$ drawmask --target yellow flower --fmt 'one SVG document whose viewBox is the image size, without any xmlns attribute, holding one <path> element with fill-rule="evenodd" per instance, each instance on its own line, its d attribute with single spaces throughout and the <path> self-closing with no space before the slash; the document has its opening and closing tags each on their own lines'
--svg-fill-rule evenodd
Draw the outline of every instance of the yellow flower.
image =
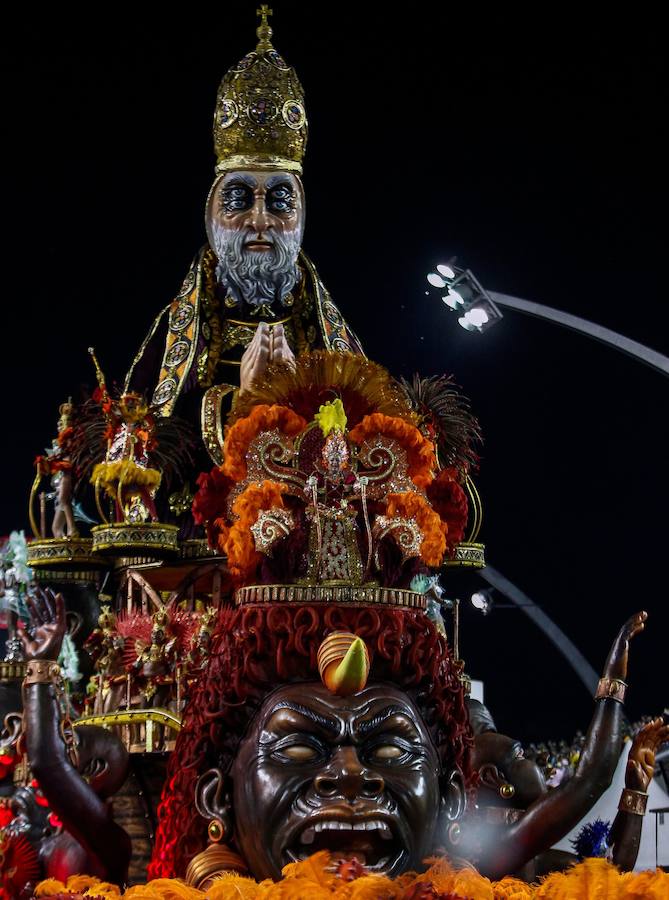
<svg viewBox="0 0 669 900">
<path fill-rule="evenodd" d="M 341 399 L 337 398 L 320 406 L 318 413 L 315 414 L 315 420 L 319 425 L 325 437 L 332 431 L 337 429 L 343 432 L 346 430 L 347 419 Z"/>
</svg>

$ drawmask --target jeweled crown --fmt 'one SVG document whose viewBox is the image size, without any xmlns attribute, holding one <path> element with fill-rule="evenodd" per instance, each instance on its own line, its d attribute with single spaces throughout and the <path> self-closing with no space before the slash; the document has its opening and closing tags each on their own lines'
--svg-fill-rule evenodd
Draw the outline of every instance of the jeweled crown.
<svg viewBox="0 0 669 900">
<path fill-rule="evenodd" d="M 304 92 L 295 72 L 271 44 L 272 30 L 268 23 L 268 16 L 273 13 L 264 3 L 257 12 L 261 17 L 261 23 L 257 30 L 258 42 L 256 49 L 245 56 L 226 73 L 219 88 L 214 118 L 214 145 L 217 158 L 216 170 L 217 174 L 236 169 L 265 169 L 301 172 L 308 132 L 304 101 Z"/>
</svg>

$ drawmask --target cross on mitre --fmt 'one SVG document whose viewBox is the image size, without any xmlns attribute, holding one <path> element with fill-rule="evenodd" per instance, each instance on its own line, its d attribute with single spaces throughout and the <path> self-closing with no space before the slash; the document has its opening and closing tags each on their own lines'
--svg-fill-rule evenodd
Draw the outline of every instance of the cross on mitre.
<svg viewBox="0 0 669 900">
<path fill-rule="evenodd" d="M 273 16 L 273 10 L 269 8 L 267 4 L 262 4 L 260 8 L 256 10 L 256 15 L 261 16 L 262 18 L 262 24 L 264 25 L 268 24 L 268 16 Z"/>
</svg>

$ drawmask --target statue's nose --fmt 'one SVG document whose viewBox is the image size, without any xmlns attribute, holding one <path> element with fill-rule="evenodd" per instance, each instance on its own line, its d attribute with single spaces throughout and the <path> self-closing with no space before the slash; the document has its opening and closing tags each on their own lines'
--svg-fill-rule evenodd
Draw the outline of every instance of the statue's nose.
<svg viewBox="0 0 669 900">
<path fill-rule="evenodd" d="M 264 198 L 258 198 L 251 209 L 250 220 L 250 225 L 256 234 L 260 235 L 267 230 L 269 223 L 269 218 L 265 204 Z"/>
<path fill-rule="evenodd" d="M 326 770 L 314 777 L 314 785 L 316 793 L 323 798 L 331 798 L 339 796 L 351 801 L 361 798 L 374 798 L 381 795 L 385 787 L 383 779 L 378 775 L 366 769 L 359 759 L 356 749 L 352 746 L 339 747 Z"/>
</svg>

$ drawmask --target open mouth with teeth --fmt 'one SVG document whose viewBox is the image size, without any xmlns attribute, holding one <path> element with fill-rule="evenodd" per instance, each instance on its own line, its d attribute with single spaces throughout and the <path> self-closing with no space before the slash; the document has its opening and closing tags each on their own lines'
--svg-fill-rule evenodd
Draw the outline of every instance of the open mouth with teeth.
<svg viewBox="0 0 669 900">
<path fill-rule="evenodd" d="M 388 822 L 378 818 L 335 818 L 313 817 L 307 821 L 295 840 L 285 851 L 291 861 L 301 861 L 321 850 L 328 850 L 335 861 L 355 859 L 372 873 L 389 874 L 394 872 L 407 852 Z"/>
</svg>

